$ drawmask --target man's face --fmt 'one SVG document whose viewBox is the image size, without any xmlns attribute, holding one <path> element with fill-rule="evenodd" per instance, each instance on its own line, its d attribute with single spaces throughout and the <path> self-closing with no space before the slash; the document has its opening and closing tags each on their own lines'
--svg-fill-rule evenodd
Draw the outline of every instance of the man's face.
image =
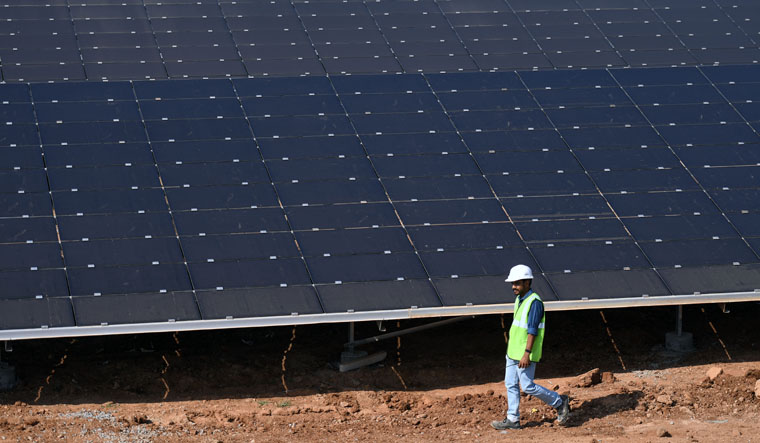
<svg viewBox="0 0 760 443">
<path fill-rule="evenodd" d="M 526 294 L 530 288 L 528 280 L 517 280 L 519 281 L 512 282 L 512 287 L 513 293 L 517 296 L 522 296 Z"/>
</svg>

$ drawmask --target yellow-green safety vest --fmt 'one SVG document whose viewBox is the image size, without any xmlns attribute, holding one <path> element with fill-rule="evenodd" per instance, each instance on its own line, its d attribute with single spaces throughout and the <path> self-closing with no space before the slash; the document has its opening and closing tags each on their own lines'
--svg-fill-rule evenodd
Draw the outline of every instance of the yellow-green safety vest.
<svg viewBox="0 0 760 443">
<path fill-rule="evenodd" d="M 532 303 L 537 300 L 542 301 L 536 292 L 533 292 L 520 304 L 520 297 L 516 298 L 512 324 L 510 328 L 507 354 L 510 359 L 517 360 L 521 360 L 526 350 L 528 337 L 528 317 Z M 531 362 L 537 362 L 541 360 L 545 325 L 545 311 L 538 328 L 538 333 L 534 340 L 529 357 Z"/>
</svg>

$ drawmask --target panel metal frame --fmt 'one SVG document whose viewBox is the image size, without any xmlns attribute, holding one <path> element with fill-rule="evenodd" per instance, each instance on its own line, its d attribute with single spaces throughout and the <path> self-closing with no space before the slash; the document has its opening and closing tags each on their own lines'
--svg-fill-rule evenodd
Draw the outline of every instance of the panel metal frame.
<svg viewBox="0 0 760 443">
<path fill-rule="evenodd" d="M 30 329 L 0 330 L 0 341 L 119 335 L 127 334 L 148 333 L 178 332 L 284 326 L 390 320 L 406 320 L 439 317 L 452 317 L 466 315 L 512 314 L 514 307 L 513 302 L 504 304 L 421 308 L 411 307 L 406 309 L 299 315 L 295 313 L 288 316 L 279 316 L 216 320 L 169 321 L 161 323 L 151 323 Z M 677 306 L 698 304 L 729 303 L 760 301 L 760 288 L 750 292 L 715 293 L 648 297 L 607 299 L 593 299 L 577 301 L 557 301 L 545 302 L 545 310 L 558 312 L 563 311 L 664 306 Z"/>
</svg>

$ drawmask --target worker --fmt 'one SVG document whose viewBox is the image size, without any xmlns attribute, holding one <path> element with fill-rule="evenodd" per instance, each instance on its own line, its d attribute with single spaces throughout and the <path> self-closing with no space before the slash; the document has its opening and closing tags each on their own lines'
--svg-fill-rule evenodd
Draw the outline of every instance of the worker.
<svg viewBox="0 0 760 443">
<path fill-rule="evenodd" d="M 492 427 L 498 430 L 521 429 L 519 408 L 520 396 L 520 386 L 524 393 L 535 397 L 558 410 L 556 423 L 565 424 L 570 416 L 569 396 L 561 395 L 534 383 L 536 364 L 541 359 L 545 325 L 545 317 L 543 303 L 538 294 L 530 288 L 534 276 L 529 266 L 520 264 L 511 268 L 506 281 L 512 285 L 512 290 L 516 297 L 512 324 L 510 328 L 506 359 L 505 383 L 507 392 L 508 408 L 505 420 L 491 422 Z"/>
</svg>

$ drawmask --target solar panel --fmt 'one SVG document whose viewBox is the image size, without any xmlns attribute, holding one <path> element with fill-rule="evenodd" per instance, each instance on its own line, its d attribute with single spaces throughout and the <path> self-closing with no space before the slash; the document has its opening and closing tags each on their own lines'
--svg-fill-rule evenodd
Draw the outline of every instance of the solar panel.
<svg viewBox="0 0 760 443">
<path fill-rule="evenodd" d="M 453 0 L 442 2 L 370 2 L 166 3 L 106 2 L 45 6 L 0 1 L 0 69 L 0 251 L 0 328 L 42 336 L 82 326 L 125 325 L 139 331 L 195 327 L 208 320 L 249 320 L 276 324 L 411 316 L 509 310 L 503 275 L 513 263 L 527 263 L 536 270 L 535 286 L 557 310 L 580 302 L 619 299 L 623 305 L 674 303 L 695 292 L 713 292 L 726 299 L 760 289 L 758 213 L 760 58 L 751 8 L 677 2 L 647 2 Z"/>
</svg>

